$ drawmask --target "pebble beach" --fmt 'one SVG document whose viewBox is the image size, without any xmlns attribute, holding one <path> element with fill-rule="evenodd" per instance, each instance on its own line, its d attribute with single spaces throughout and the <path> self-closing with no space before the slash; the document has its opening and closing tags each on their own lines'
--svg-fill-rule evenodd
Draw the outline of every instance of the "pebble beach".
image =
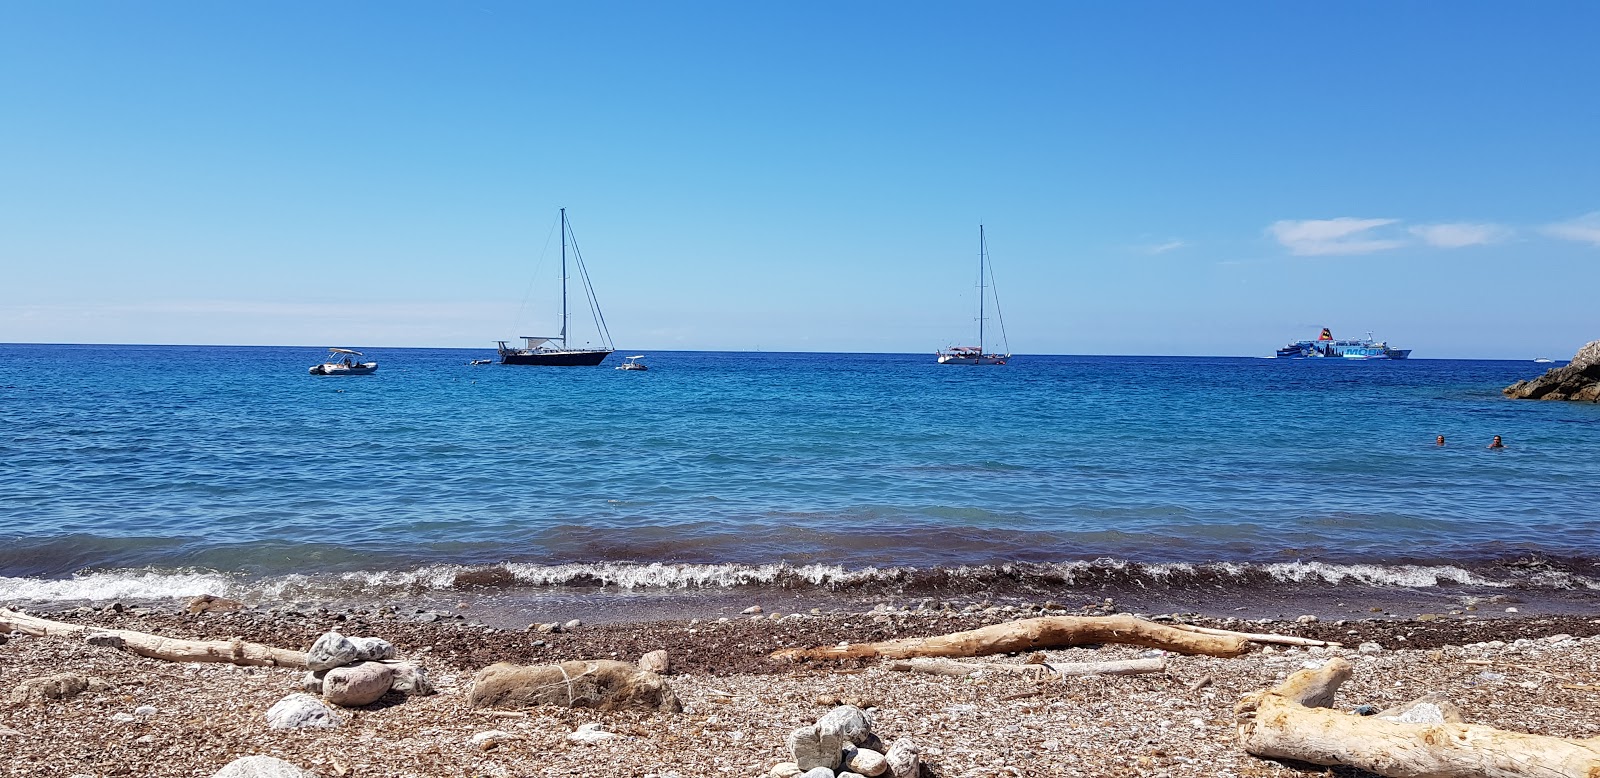
<svg viewBox="0 0 1600 778">
<path fill-rule="evenodd" d="M 1169 614 L 1154 619 L 1338 641 L 1342 647 L 1259 647 L 1237 659 L 1169 655 L 1165 673 L 1040 680 L 1006 672 L 950 677 L 900 671 L 881 661 L 793 662 L 766 658 L 778 649 L 940 634 L 1062 611 L 1052 604 L 878 607 L 867 611 L 775 614 L 618 624 L 531 625 L 526 631 L 485 626 L 460 613 L 275 608 L 189 613 L 176 606 L 99 606 L 36 615 L 70 623 L 192 639 L 232 638 L 303 650 L 326 631 L 378 636 L 394 644 L 400 657 L 425 668 L 438 693 L 426 696 L 387 695 L 371 705 L 336 709 L 338 727 L 285 731 L 268 728 L 266 711 L 301 688 L 305 670 L 166 662 L 69 637 L 12 635 L 0 648 L 0 733 L 5 775 L 75 778 L 118 776 L 209 778 L 240 757 L 270 755 L 324 778 L 469 776 L 766 776 L 787 774 L 789 734 L 843 704 L 862 708 L 884 744 L 908 738 L 920 753 L 923 775 L 977 778 L 991 776 L 1289 776 L 1305 769 L 1249 756 L 1235 742 L 1233 705 L 1244 694 L 1274 685 L 1293 672 L 1341 655 L 1355 663 L 1355 677 L 1339 692 L 1336 709 L 1370 712 L 1436 692 L 1445 695 L 1471 722 L 1565 738 L 1600 736 L 1600 618 L 1509 614 L 1486 618 L 1423 614 L 1424 618 L 1247 620 Z M 659 649 L 671 659 L 665 679 L 683 705 L 682 714 L 547 707 L 505 711 L 475 710 L 466 702 L 474 673 L 494 662 L 538 664 L 578 659 L 636 660 Z M 1159 656 L 1150 649 L 1106 644 L 1047 651 L 1031 661 L 1084 662 Z M 63 673 L 91 679 L 86 689 L 61 699 L 26 695 L 26 680 Z M 1017 664 L 1029 657 L 1001 655 L 971 661 Z M 1111 613 L 1116 607 L 1101 603 L 1081 613 Z"/>
</svg>

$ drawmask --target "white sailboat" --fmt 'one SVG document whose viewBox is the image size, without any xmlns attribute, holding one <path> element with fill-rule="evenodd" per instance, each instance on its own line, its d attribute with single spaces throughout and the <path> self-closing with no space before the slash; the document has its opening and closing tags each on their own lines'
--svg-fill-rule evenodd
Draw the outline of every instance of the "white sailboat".
<svg viewBox="0 0 1600 778">
<path fill-rule="evenodd" d="M 523 336 L 525 344 L 522 348 L 508 345 L 506 341 L 497 341 L 498 351 L 502 365 L 587 366 L 597 366 L 614 351 L 606 325 L 574 237 L 572 244 L 577 265 L 597 332 L 604 342 L 603 347 L 571 347 L 568 340 L 570 318 L 568 307 L 568 239 L 572 234 L 566 218 L 566 208 L 560 208 L 561 250 L 561 315 L 559 336 Z"/>
<path fill-rule="evenodd" d="M 985 306 L 986 290 L 994 287 L 988 264 L 984 226 L 980 225 L 978 340 L 977 346 L 951 346 L 944 350 L 935 352 L 939 364 L 973 365 L 1005 365 L 1011 358 L 1008 341 L 1006 337 L 997 294 L 995 301 L 996 318 L 1000 325 L 1002 342 L 1005 346 L 1004 353 L 985 353 L 984 347 L 985 335 Z"/>
</svg>

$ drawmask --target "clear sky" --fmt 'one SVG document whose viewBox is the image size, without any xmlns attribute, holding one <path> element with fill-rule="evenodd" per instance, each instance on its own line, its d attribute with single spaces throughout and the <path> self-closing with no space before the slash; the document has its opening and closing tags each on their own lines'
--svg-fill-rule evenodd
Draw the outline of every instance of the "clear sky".
<svg viewBox="0 0 1600 778">
<path fill-rule="evenodd" d="M 1086 2 L 97 2 L 0 0 L 0 341 L 473 347 L 554 329 L 555 212 L 567 207 L 618 348 L 920 352 L 973 339 L 978 224 L 985 224 L 1011 349 L 1018 353 L 1252 355 L 1331 326 L 1337 336 L 1373 333 L 1422 357 L 1564 358 L 1600 334 L 1600 69 L 1600 4 L 1581 2 L 1092 3 Z"/>
</svg>

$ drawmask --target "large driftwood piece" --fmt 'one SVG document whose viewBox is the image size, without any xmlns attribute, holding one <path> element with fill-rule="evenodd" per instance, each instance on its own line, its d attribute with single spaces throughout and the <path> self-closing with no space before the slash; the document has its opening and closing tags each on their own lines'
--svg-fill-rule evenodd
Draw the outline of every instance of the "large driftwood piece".
<svg viewBox="0 0 1600 778">
<path fill-rule="evenodd" d="M 1179 623 L 1169 625 L 1177 629 L 1201 634 L 1222 635 L 1241 635 L 1245 637 L 1251 642 L 1255 643 L 1319 647 L 1342 647 L 1342 643 L 1295 636 L 1267 634 L 1263 633 L 1244 633 Z"/>
<path fill-rule="evenodd" d="M 1112 616 L 1051 616 L 1014 621 L 946 635 L 878 642 L 782 650 L 771 656 L 781 659 L 823 659 L 939 657 L 967 657 L 1106 643 L 1135 645 L 1162 649 L 1183 654 L 1198 654 L 1222 657 L 1238 656 L 1249 650 L 1250 642 L 1247 636 L 1236 634 L 1217 635 L 1181 630 L 1124 614 Z"/>
<path fill-rule="evenodd" d="M 1350 663 L 1336 657 L 1320 669 L 1298 671 L 1277 688 L 1250 693 L 1236 705 L 1239 740 L 1247 752 L 1257 756 L 1293 760 L 1321 765 L 1346 765 L 1393 778 L 1600 778 L 1600 738 L 1573 740 L 1501 730 L 1486 726 L 1455 723 L 1420 724 L 1373 717 L 1361 717 L 1329 709 L 1336 689 L 1352 675 Z"/>
<path fill-rule="evenodd" d="M 1014 664 L 963 662 L 941 657 L 922 657 L 893 663 L 888 668 L 893 671 L 906 671 L 949 676 L 965 676 L 980 672 L 1016 674 L 1041 679 L 1048 679 L 1097 675 L 1123 675 L 1165 672 L 1166 660 L 1162 657 L 1126 660 L 1094 662 Z"/>
<path fill-rule="evenodd" d="M 142 656 L 177 662 L 219 662 L 250 666 L 275 666 L 302 668 L 307 664 L 305 652 L 277 648 L 236 639 L 211 641 L 182 640 L 129 630 L 95 628 L 44 619 L 0 608 L 0 633 L 15 631 L 34 636 L 85 636 Z"/>
</svg>

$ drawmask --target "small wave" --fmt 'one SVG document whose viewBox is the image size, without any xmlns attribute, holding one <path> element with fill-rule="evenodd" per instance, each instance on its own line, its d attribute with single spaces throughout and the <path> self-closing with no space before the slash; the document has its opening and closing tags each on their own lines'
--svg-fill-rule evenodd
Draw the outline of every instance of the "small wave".
<svg viewBox="0 0 1600 778">
<path fill-rule="evenodd" d="M 234 575 L 213 571 L 167 571 L 146 569 L 136 570 L 83 572 L 63 579 L 0 577 L 0 601 L 31 601 L 36 602 L 118 600 L 149 600 L 183 598 L 204 594 L 234 597 L 247 592 Z"/>
</svg>

